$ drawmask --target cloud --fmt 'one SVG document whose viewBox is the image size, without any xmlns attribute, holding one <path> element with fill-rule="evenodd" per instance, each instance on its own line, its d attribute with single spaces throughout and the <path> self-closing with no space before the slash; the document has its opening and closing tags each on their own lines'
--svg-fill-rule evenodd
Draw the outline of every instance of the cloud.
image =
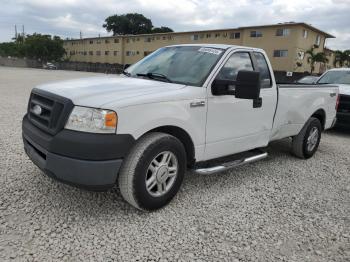
<svg viewBox="0 0 350 262">
<path fill-rule="evenodd" d="M 291 1 L 279 0 L 165 0 L 130 0 L 126 1 L 104 0 L 62 0 L 56 1 L 34 0 L 0 0 L 1 7 L 0 14 L 0 41 L 9 41 L 14 34 L 14 24 L 20 27 L 23 23 L 27 33 L 38 32 L 76 38 L 81 30 L 84 36 L 108 35 L 102 26 L 105 18 L 110 15 L 131 12 L 141 13 L 150 18 L 155 26 L 168 26 L 177 31 L 198 30 L 267 24 L 290 21 L 303 22 L 309 23 L 320 29 L 335 35 L 337 39 L 328 39 L 327 44 L 330 48 L 343 49 L 350 49 L 350 38 L 349 34 L 350 22 L 349 16 L 350 10 L 350 0 L 295 0 Z"/>
</svg>

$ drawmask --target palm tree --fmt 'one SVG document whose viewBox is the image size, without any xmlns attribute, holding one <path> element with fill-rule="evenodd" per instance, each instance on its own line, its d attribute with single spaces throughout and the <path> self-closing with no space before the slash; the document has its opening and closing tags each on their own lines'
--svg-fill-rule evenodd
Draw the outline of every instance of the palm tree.
<svg viewBox="0 0 350 262">
<path fill-rule="evenodd" d="M 350 66 L 350 50 L 348 50 L 342 51 L 338 50 L 334 52 L 335 57 L 334 61 L 334 65 L 336 68 L 339 64 L 339 67 L 344 67 L 342 66 L 346 65 Z"/>
<path fill-rule="evenodd" d="M 309 57 L 307 58 L 307 62 L 309 63 L 311 68 L 311 72 L 310 73 L 312 74 L 315 68 L 315 64 L 319 62 L 320 63 L 327 63 L 328 61 L 328 60 L 325 53 L 322 52 L 314 53 L 314 47 L 313 47 L 306 51 L 306 53 Z"/>
</svg>

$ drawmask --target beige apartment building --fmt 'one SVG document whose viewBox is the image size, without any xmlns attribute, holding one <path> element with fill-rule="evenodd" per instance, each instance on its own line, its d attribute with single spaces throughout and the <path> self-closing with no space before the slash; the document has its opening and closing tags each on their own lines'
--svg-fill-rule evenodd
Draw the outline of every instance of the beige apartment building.
<svg viewBox="0 0 350 262">
<path fill-rule="evenodd" d="M 269 57 L 275 71 L 298 72 L 310 71 L 310 66 L 307 61 L 306 50 L 315 47 L 315 52 L 323 52 L 325 49 L 325 42 L 327 38 L 333 38 L 335 37 L 310 25 L 305 23 L 298 23 L 290 22 L 277 24 L 226 29 L 184 32 L 162 33 L 152 34 L 116 36 L 67 40 L 64 43 L 68 58 L 72 61 L 97 63 L 124 64 L 133 64 L 157 49 L 164 46 L 178 44 L 188 44 L 211 43 L 237 45 L 255 47 L 264 49 Z M 315 68 L 315 73 L 321 73 L 326 66 L 317 64 Z"/>
</svg>

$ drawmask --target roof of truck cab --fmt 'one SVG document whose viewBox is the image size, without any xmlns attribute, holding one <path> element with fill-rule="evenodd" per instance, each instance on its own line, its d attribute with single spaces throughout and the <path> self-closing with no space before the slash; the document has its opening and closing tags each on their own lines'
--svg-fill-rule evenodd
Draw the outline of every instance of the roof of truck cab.
<svg viewBox="0 0 350 262">
<path fill-rule="evenodd" d="M 350 71 L 350 68 L 334 68 L 329 70 L 327 71 Z"/>
<path fill-rule="evenodd" d="M 227 50 L 228 49 L 232 48 L 237 49 L 241 48 L 246 49 L 251 49 L 256 50 L 263 51 L 263 49 L 253 47 L 243 46 L 235 45 L 217 44 L 201 43 L 203 44 L 180 44 L 165 46 L 167 47 L 184 46 L 197 46 L 211 48 L 218 48 Z"/>
</svg>

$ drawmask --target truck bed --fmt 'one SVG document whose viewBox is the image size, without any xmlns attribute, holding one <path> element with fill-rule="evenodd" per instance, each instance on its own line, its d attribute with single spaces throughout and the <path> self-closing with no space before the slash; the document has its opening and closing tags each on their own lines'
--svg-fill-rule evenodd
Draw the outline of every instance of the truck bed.
<svg viewBox="0 0 350 262">
<path fill-rule="evenodd" d="M 318 85 L 314 84 L 310 85 L 300 84 L 278 84 L 278 101 L 271 136 L 271 141 L 280 139 L 298 134 L 307 120 L 311 116 L 318 110 L 322 108 L 320 113 L 325 115 L 324 129 L 330 128 L 336 115 L 336 111 L 334 106 L 336 103 L 338 92 L 338 87 L 329 85 Z"/>
</svg>

